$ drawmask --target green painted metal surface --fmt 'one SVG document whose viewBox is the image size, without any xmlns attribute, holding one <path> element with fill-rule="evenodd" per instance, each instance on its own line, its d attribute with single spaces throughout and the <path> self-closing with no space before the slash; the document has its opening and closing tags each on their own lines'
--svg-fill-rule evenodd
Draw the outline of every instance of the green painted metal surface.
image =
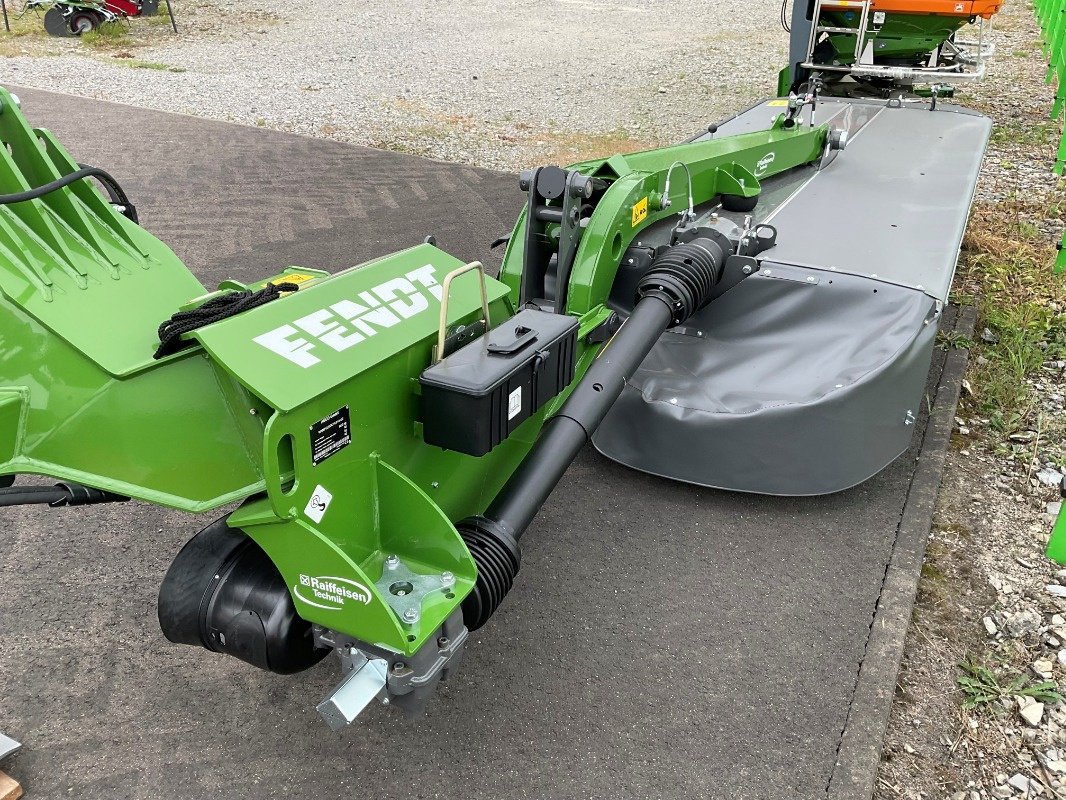
<svg viewBox="0 0 1066 800">
<path fill-rule="evenodd" d="M 476 567 L 456 529 L 457 521 L 483 512 L 527 454 L 547 416 L 557 410 L 570 389 L 549 403 L 488 454 L 478 458 L 426 445 L 421 436 L 418 375 L 429 365 L 438 330 L 444 277 L 462 263 L 431 245 L 421 245 L 332 275 L 296 267 L 248 288 L 280 281 L 299 283 L 299 291 L 186 335 L 187 350 L 154 361 L 158 325 L 176 311 L 198 306 L 211 297 L 167 247 L 118 212 L 89 180 L 81 180 L 39 199 L 0 206 L 0 474 L 37 473 L 192 512 L 243 500 L 228 522 L 257 541 L 282 573 L 301 617 L 358 639 L 406 654 L 415 652 L 463 600 L 476 578 Z M 687 182 L 677 180 L 673 211 L 660 209 L 667 169 L 677 160 L 690 166 L 697 203 L 709 203 L 721 192 L 750 197 L 760 191 L 760 179 L 818 159 L 825 149 L 826 128 L 787 127 L 783 116 L 769 130 L 577 164 L 576 168 L 607 185 L 582 236 L 571 277 L 568 312 L 580 318 L 577 373 L 580 378 L 601 349 L 585 338 L 611 314 L 605 305 L 623 251 L 642 229 L 686 205 Z M 0 151 L 0 194 L 22 191 L 75 171 L 76 163 L 46 131 L 32 131 L 9 94 L 0 89 L 0 135 L 11 147 Z M 389 553 L 424 575 L 452 572 L 455 583 L 427 596 L 417 624 L 403 624 L 376 586 Z M 515 314 L 525 216 L 513 231 L 500 281 L 486 279 L 492 322 L 498 324 Z M 473 272 L 453 282 L 448 328 L 475 323 L 481 316 L 478 277 Z M 229 281 L 219 291 L 246 288 Z"/>
<path fill-rule="evenodd" d="M 0 418 L 0 473 L 40 473 L 187 510 L 201 510 L 237 500 L 263 487 L 259 466 L 246 452 L 251 430 L 232 416 L 234 386 L 222 384 L 212 363 L 192 353 L 161 362 L 152 361 L 158 323 L 205 290 L 168 247 L 118 212 L 94 185 L 85 179 L 38 199 L 0 206 L 0 393 L 22 396 L 17 419 L 9 411 Z M 47 183 L 79 167 L 48 131 L 31 129 L 8 91 L 0 89 L 0 137 L 9 147 L 0 148 L 0 193 L 14 193 Z"/>
<path fill-rule="evenodd" d="M 1066 0 L 1034 0 L 1033 6 L 1041 31 L 1043 52 L 1048 61 L 1046 76 L 1047 84 L 1055 83 L 1056 87 L 1055 97 L 1049 116 L 1055 120 L 1062 120 L 1064 108 L 1066 108 Z M 1062 175 L 1066 166 L 1066 130 L 1061 135 L 1060 142 L 1053 170 L 1055 174 Z"/>
<path fill-rule="evenodd" d="M 683 170 L 675 170 L 671 186 L 672 206 L 662 210 L 660 201 L 666 188 L 667 173 L 673 163 L 680 161 L 690 169 L 696 206 L 710 202 L 723 192 L 749 196 L 760 192 L 759 180 L 820 158 L 825 146 L 827 126 L 785 128 L 785 115 L 780 115 L 769 130 L 713 139 L 579 163 L 571 166 L 584 174 L 612 181 L 586 228 L 578 248 L 570 280 L 567 313 L 584 315 L 607 300 L 622 254 L 645 227 L 677 214 L 679 208 L 687 207 L 687 181 Z M 521 213 L 505 254 L 501 278 L 511 289 L 511 298 L 517 301 L 523 264 L 522 246 L 526 228 L 526 212 Z"/>
</svg>

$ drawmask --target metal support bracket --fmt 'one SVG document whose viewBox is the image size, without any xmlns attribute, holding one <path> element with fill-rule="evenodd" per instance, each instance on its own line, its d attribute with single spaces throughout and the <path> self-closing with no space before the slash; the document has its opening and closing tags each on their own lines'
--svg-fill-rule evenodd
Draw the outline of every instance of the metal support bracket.
<svg viewBox="0 0 1066 800">
<path fill-rule="evenodd" d="M 413 572 L 397 555 L 389 555 L 385 559 L 381 578 L 375 584 L 381 597 L 385 599 L 394 612 L 404 625 L 414 625 L 421 619 L 421 609 L 424 598 L 432 592 L 451 591 L 455 584 L 455 577 L 451 572 L 429 575 Z"/>
<path fill-rule="evenodd" d="M 556 263 L 556 273 L 554 305 L 555 313 L 565 313 L 568 284 L 574 260 L 583 232 L 581 221 L 583 207 L 597 189 L 597 181 L 574 170 L 566 171 L 556 166 L 546 166 L 521 172 L 519 188 L 528 193 L 525 237 L 523 254 L 524 262 L 519 301 L 520 306 L 546 298 L 545 278 L 553 255 Z M 549 225 L 557 225 L 558 229 L 549 235 Z"/>
<path fill-rule="evenodd" d="M 352 722 L 386 687 L 388 670 L 388 663 L 383 659 L 377 658 L 369 659 L 354 648 L 347 650 L 347 656 L 342 654 L 342 664 L 347 657 L 350 666 L 346 676 L 327 698 L 321 701 L 316 708 L 332 730 L 339 731 Z"/>
<path fill-rule="evenodd" d="M 469 632 L 464 623 L 461 609 L 456 609 L 415 654 L 407 656 L 316 625 L 313 629 L 316 646 L 333 648 L 337 652 L 345 676 L 329 696 L 318 704 L 317 709 L 332 729 L 338 730 L 351 723 L 372 700 L 379 697 L 384 705 L 397 706 L 410 718 L 422 712 L 438 682 L 445 679 L 458 667 Z"/>
</svg>

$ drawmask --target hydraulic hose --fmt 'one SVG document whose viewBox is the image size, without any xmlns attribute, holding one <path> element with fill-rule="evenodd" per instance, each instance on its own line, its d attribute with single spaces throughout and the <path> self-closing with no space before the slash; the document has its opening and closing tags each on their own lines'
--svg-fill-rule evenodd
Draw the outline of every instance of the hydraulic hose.
<svg viewBox="0 0 1066 800">
<path fill-rule="evenodd" d="M 52 486 L 10 486 L 0 489 L 0 507 L 8 507 L 26 505 L 48 505 L 52 507 L 76 506 L 129 501 L 127 497 L 73 483 L 62 483 Z"/>
<path fill-rule="evenodd" d="M 46 504 L 51 505 L 62 502 L 71 496 L 68 490 L 58 486 L 25 486 L 16 488 L 5 489 L 0 495 L 0 507 L 6 507 L 23 505 Z"/>
<path fill-rule="evenodd" d="M 106 171 L 101 168 L 79 164 L 80 169 L 68 174 L 48 183 L 20 192 L 0 195 L 0 205 L 14 204 L 40 198 L 67 186 L 81 179 L 92 177 L 97 178 L 107 191 L 112 203 L 123 207 L 127 210 L 126 214 L 132 221 L 137 222 L 136 211 L 117 180 Z"/>
</svg>

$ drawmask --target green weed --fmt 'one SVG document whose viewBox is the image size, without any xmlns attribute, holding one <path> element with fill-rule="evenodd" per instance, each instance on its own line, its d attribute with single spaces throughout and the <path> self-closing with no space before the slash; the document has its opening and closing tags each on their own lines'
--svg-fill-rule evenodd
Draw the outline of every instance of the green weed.
<svg viewBox="0 0 1066 800">
<path fill-rule="evenodd" d="M 144 69 L 158 71 L 164 71 L 178 73 L 187 71 L 183 67 L 174 67 L 163 63 L 144 61 L 136 59 L 124 58 L 117 58 L 116 63 L 135 69 Z"/>
<path fill-rule="evenodd" d="M 989 417 L 995 430 L 1009 434 L 1031 422 L 1037 405 L 1028 382 L 1047 360 L 1066 357 L 1066 283 L 1051 271 L 1056 250 L 1041 233 L 1036 221 L 1045 218 L 1047 211 L 1038 203 L 1013 197 L 997 203 L 986 203 L 975 206 L 960 262 L 957 295 L 977 297 L 978 323 L 976 339 L 970 377 L 974 392 L 973 402 L 981 415 Z"/>
<path fill-rule="evenodd" d="M 95 29 L 79 36 L 81 42 L 90 47 L 106 47 L 129 35 L 130 27 L 124 22 L 120 20 L 112 22 L 105 22 Z"/>
<path fill-rule="evenodd" d="M 1029 678 L 1023 674 L 1016 674 L 1008 679 L 1004 676 L 1003 680 L 990 668 L 975 661 L 970 655 L 958 665 L 960 672 L 955 681 L 964 695 L 963 708 L 969 710 L 985 707 L 1001 699 L 1016 696 L 1030 697 L 1039 702 L 1046 703 L 1054 703 L 1063 700 L 1055 683 L 1050 681 L 1031 683 Z"/>
</svg>

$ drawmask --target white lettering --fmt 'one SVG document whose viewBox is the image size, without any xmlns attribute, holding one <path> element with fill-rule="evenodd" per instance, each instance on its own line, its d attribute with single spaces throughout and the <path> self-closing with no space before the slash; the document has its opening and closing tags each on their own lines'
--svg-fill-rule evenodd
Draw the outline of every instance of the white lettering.
<svg viewBox="0 0 1066 800">
<path fill-rule="evenodd" d="M 338 577 L 319 577 L 299 574 L 299 583 L 293 586 L 293 593 L 300 600 L 310 605 L 329 610 L 336 610 L 346 605 L 348 601 L 369 605 L 373 598 L 369 588 L 355 581 Z M 322 605 L 318 600 L 323 601 L 329 605 Z"/>
<path fill-rule="evenodd" d="M 440 301 L 443 290 L 436 280 L 434 266 L 426 265 L 397 278 L 392 279 L 358 295 L 362 303 L 346 299 L 254 338 L 255 342 L 306 369 L 321 362 L 313 352 L 319 342 L 338 352 L 342 352 L 385 329 L 390 328 L 427 310 L 430 305 L 426 293 Z M 299 335 L 302 330 L 310 338 L 304 338 Z"/>
<path fill-rule="evenodd" d="M 411 282 L 403 278 L 398 278 L 374 288 L 374 292 L 394 311 L 400 315 L 403 319 L 407 319 L 428 308 L 428 301 L 424 295 L 418 291 Z M 397 297 L 398 292 L 406 296 L 407 300 Z"/>
<path fill-rule="evenodd" d="M 308 368 L 321 362 L 318 358 L 311 354 L 313 345 L 304 338 L 289 339 L 300 332 L 296 328 L 290 325 L 286 325 L 254 338 L 254 341 L 304 368 Z"/>
</svg>

